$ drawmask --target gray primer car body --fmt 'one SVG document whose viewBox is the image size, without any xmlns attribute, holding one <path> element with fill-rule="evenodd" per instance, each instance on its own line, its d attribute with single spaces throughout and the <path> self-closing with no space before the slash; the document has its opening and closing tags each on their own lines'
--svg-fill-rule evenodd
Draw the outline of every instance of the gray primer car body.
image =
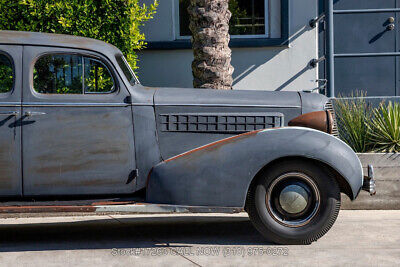
<svg viewBox="0 0 400 267">
<path fill-rule="evenodd" d="M 0 125 L 1 165 L 13 167 L 0 169 L 0 175 L 4 181 L 0 185 L 0 197 L 78 195 L 91 196 L 104 194 L 117 195 L 128 195 L 145 188 L 148 202 L 188 205 L 243 207 L 249 185 L 258 172 L 269 163 L 287 157 L 304 157 L 323 162 L 336 171 L 350 190 L 343 190 L 351 199 L 355 199 L 363 183 L 362 165 L 353 151 L 336 137 L 311 129 L 286 127 L 288 121 L 304 113 L 324 110 L 328 98 L 318 94 L 295 92 L 225 91 L 206 89 L 152 88 L 130 83 L 116 59 L 122 53 L 113 46 L 97 40 L 61 35 L 21 32 L 0 31 L 0 52 L 9 55 L 14 62 L 15 84 L 14 91 L 0 98 L 0 111 L 14 110 L 19 113 L 8 123 L 9 118 Z M 97 58 L 110 68 L 118 90 L 110 94 L 72 95 L 42 95 L 35 92 L 32 87 L 33 65 L 40 56 L 49 53 L 75 53 Z M 44 115 L 26 118 L 29 112 Z M 11 138 L 15 140 L 10 149 Z"/>
<path fill-rule="evenodd" d="M 332 167 L 344 177 L 350 177 L 359 178 L 349 180 L 351 187 L 351 199 L 357 195 L 362 185 L 362 169 L 357 157 L 348 146 L 338 139 L 315 130 L 296 127 L 289 127 L 251 132 L 228 139 L 216 142 L 170 159 L 159 164 L 154 169 L 149 180 L 148 191 L 148 201 L 152 202 L 181 205 L 206 206 L 221 206 L 244 207 L 246 198 L 246 194 L 252 180 L 263 167 L 279 158 L 292 157 L 302 157 L 322 162 Z"/>
</svg>

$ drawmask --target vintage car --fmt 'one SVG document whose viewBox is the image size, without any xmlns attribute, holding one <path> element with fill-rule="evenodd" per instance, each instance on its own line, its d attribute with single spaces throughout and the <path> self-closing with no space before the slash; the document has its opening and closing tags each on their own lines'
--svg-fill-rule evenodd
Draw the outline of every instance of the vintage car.
<svg viewBox="0 0 400 267">
<path fill-rule="evenodd" d="M 374 194 L 375 188 L 372 170 L 364 177 L 361 163 L 353 150 L 338 138 L 333 105 L 325 96 L 316 93 L 237 90 L 230 91 L 205 89 L 155 88 L 141 86 L 123 55 L 116 47 L 97 40 L 64 35 L 24 32 L 0 31 L 0 213 L 64 211 L 93 211 L 95 206 L 79 205 L 79 200 L 119 199 L 121 203 L 133 205 L 138 202 L 187 207 L 189 211 L 204 210 L 208 212 L 245 210 L 257 230 L 268 239 L 281 244 L 306 244 L 315 241 L 328 231 L 338 216 L 341 200 L 341 191 L 353 201 L 362 189 Z"/>
</svg>

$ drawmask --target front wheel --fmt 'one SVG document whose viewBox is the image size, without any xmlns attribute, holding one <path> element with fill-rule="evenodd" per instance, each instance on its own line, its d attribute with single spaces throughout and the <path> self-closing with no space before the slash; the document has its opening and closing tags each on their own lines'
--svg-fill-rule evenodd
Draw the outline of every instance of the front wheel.
<svg viewBox="0 0 400 267">
<path fill-rule="evenodd" d="M 266 238 L 278 244 L 309 244 L 323 236 L 333 225 L 338 215 L 340 207 L 340 189 L 335 179 L 330 171 L 312 162 L 304 160 L 289 160 L 278 163 L 264 171 L 249 190 L 247 201 L 247 209 L 250 219 L 257 230 Z"/>
</svg>

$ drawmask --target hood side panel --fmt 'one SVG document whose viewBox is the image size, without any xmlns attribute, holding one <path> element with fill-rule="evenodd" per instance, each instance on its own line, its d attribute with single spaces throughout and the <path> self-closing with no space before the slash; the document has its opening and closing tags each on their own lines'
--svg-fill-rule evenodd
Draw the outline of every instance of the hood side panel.
<svg viewBox="0 0 400 267">
<path fill-rule="evenodd" d="M 223 106 L 227 105 L 234 106 L 260 106 L 283 107 L 299 108 L 301 105 L 300 95 L 296 92 L 285 92 L 263 91 L 231 90 L 198 89 L 160 88 L 155 94 L 155 105 L 210 105 Z"/>
<path fill-rule="evenodd" d="M 281 127 L 287 125 L 287 118 L 293 118 L 301 115 L 301 108 L 272 108 L 258 107 L 194 106 L 156 106 L 156 121 L 161 155 L 164 160 L 198 147 L 235 135 L 246 132 L 263 129 Z"/>
<path fill-rule="evenodd" d="M 301 96 L 302 106 L 302 114 L 304 114 L 316 111 L 324 110 L 325 105 L 329 100 L 330 99 L 321 94 L 315 93 L 311 93 L 299 92 L 300 98 Z"/>
</svg>

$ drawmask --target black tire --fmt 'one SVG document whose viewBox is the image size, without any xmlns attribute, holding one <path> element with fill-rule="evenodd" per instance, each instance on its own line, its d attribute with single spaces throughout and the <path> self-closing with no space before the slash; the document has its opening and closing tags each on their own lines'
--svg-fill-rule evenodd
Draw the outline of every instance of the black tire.
<svg viewBox="0 0 400 267">
<path fill-rule="evenodd" d="M 327 168 L 323 168 L 318 164 L 311 161 L 295 159 L 297 160 L 288 160 L 277 163 L 261 173 L 252 185 L 248 193 L 246 205 L 246 209 L 255 228 L 267 239 L 278 244 L 310 244 L 323 236 L 333 225 L 338 215 L 340 208 L 340 189 L 332 173 Z M 297 226 L 285 225 L 286 220 L 280 221 L 278 216 L 274 216 L 271 212 L 271 204 L 267 203 L 273 203 L 267 195 L 269 188 L 278 177 L 286 176 L 285 174 L 294 172 L 303 174 L 310 178 L 314 183 L 319 192 L 317 208 L 313 208 L 313 217 L 308 217 L 308 222 L 304 225 Z"/>
</svg>

